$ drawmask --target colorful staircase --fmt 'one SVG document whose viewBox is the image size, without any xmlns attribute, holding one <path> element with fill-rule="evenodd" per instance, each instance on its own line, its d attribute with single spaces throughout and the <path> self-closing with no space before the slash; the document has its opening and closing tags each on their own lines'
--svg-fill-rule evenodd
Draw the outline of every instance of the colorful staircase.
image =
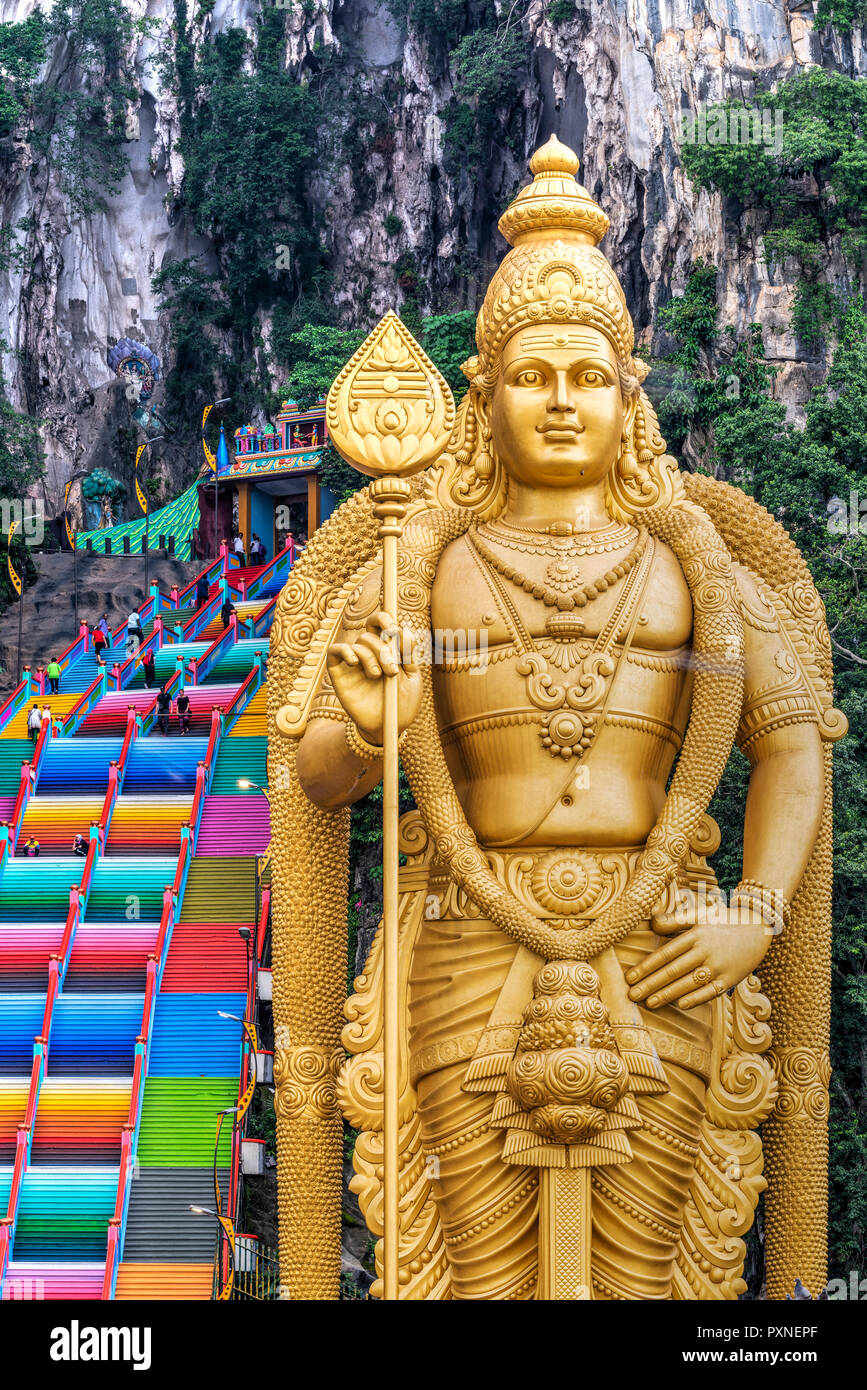
<svg viewBox="0 0 867 1390">
<path fill-rule="evenodd" d="M 256 573 L 209 565 L 209 600 L 197 611 L 194 584 L 168 598 L 153 588 L 141 616 L 155 653 L 157 680 L 190 697 L 192 730 L 181 738 L 174 704 L 167 737 L 158 729 L 155 688 L 144 688 L 140 660 L 127 661 L 124 629 L 116 632 L 104 666 L 97 666 L 84 632 L 63 656 L 60 693 L 49 695 L 29 676 L 0 710 L 0 915 L 0 1297 L 62 1299 L 211 1298 L 216 1224 L 189 1207 L 212 1207 L 217 1114 L 236 1105 L 249 1063 L 238 1019 L 251 1016 L 249 948 L 238 929 L 248 928 L 253 949 L 261 937 L 262 913 L 255 863 L 270 839 L 267 799 L 258 790 L 238 788 L 239 777 L 266 786 L 265 669 L 274 599 L 289 570 L 286 553 Z M 227 1120 L 216 1159 L 222 1192 L 237 1196 L 239 1145 Z M 53 716 L 36 746 L 27 735 L 27 716 L 34 702 Z M 225 631 L 217 613 L 224 592 L 232 597 L 238 616 Z M 31 836 L 41 845 L 38 859 L 23 854 Z M 86 856 L 72 852 L 76 833 L 84 836 Z"/>
</svg>

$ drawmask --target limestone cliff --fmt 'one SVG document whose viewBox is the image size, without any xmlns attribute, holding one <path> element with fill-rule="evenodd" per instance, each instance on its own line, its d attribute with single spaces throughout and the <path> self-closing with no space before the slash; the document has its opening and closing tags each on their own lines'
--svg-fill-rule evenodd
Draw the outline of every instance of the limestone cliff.
<svg viewBox="0 0 867 1390">
<path fill-rule="evenodd" d="M 821 363 L 801 360 L 788 323 L 793 279 L 786 265 L 768 270 L 759 225 L 715 194 L 695 191 L 678 160 L 682 113 L 753 92 L 809 64 L 867 76 L 867 51 L 857 27 L 849 38 L 815 23 L 813 3 L 760 0 L 580 0 L 570 15 L 560 0 L 555 23 L 550 0 L 532 0 L 518 21 L 524 53 L 518 81 L 501 99 L 484 160 L 469 163 L 446 137 L 446 113 L 456 94 L 447 46 L 379 0 L 293 0 L 286 12 L 285 62 L 297 80 L 318 82 L 324 117 L 307 194 L 311 216 L 320 217 L 341 322 L 368 325 L 405 294 L 394 267 L 409 255 L 414 265 L 413 292 L 422 313 L 473 307 L 502 246 L 495 219 L 526 173 L 526 156 L 554 130 L 582 159 L 581 178 L 612 218 L 605 248 L 622 278 L 640 337 L 649 342 L 657 308 L 682 287 L 689 264 L 700 254 L 717 264 L 723 320 L 739 326 L 755 320 L 764 326 L 768 357 L 782 365 L 775 391 L 795 410 L 821 371 Z M 55 506 L 71 469 L 102 464 L 116 469 L 129 454 L 129 409 L 105 362 L 109 346 L 124 335 L 145 340 L 170 369 L 165 320 L 161 320 L 149 280 L 167 259 L 199 254 L 215 266 L 211 245 L 193 231 L 184 203 L 184 164 L 178 152 L 178 97 L 154 61 L 161 35 L 136 37 L 132 55 L 140 93 L 127 112 L 130 170 L 103 210 L 84 218 L 70 207 L 50 166 L 21 138 L 0 139 L 0 215 L 4 226 L 28 218 L 29 269 L 0 273 L 0 335 L 19 356 L 3 359 L 13 403 L 46 420 L 49 498 Z M 193 49 L 235 25 L 255 30 L 258 0 L 216 0 L 189 14 Z M 173 0 L 126 0 L 130 12 L 159 21 L 165 37 L 175 20 Z M 33 0 L 0 0 L 0 20 L 21 22 L 33 11 Z M 52 46 L 42 79 L 63 83 L 64 43 Z M 322 78 L 322 53 L 340 54 L 341 62 Z M 845 266 L 831 255 L 830 282 L 846 280 Z M 356 157 L 348 161 L 342 133 L 351 124 Z M 466 0 L 463 28 L 472 29 L 476 0 Z M 265 343 L 270 329 L 266 313 L 260 326 Z"/>
</svg>

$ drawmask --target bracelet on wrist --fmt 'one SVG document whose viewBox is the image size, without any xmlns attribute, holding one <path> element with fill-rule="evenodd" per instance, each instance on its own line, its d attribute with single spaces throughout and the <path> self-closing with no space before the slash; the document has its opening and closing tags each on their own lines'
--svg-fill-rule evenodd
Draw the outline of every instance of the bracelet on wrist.
<svg viewBox="0 0 867 1390">
<path fill-rule="evenodd" d="M 345 735 L 348 746 L 354 753 L 366 762 L 374 763 L 382 760 L 384 753 L 383 747 L 371 744 L 361 735 L 352 719 L 347 719 L 345 726 Z"/>
<path fill-rule="evenodd" d="M 777 933 L 791 924 L 791 906 L 780 890 L 773 889 L 755 879 L 742 879 L 737 886 L 733 895 L 734 900 L 747 902 L 757 907 L 766 924 L 773 927 Z"/>
</svg>

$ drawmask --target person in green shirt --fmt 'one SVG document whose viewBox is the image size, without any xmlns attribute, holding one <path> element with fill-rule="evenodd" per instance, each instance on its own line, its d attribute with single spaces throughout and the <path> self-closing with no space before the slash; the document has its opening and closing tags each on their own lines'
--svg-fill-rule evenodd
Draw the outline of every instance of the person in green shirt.
<svg viewBox="0 0 867 1390">
<path fill-rule="evenodd" d="M 50 694 L 56 694 L 59 692 L 59 685 L 61 674 L 61 669 L 55 656 L 52 658 L 47 667 L 46 674 L 50 682 Z"/>
</svg>

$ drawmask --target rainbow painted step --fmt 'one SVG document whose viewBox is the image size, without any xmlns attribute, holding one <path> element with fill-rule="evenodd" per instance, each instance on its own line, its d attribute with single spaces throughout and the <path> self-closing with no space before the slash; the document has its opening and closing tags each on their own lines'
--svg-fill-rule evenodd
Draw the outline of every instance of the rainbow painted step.
<svg viewBox="0 0 867 1390">
<path fill-rule="evenodd" d="M 31 1095 L 35 1038 L 46 1028 L 45 1059 L 2 1298 L 99 1299 L 117 1277 L 115 1297 L 210 1298 L 215 1224 L 188 1211 L 191 1205 L 211 1206 L 217 1113 L 237 1104 L 242 1030 L 237 1020 L 249 1010 L 247 945 L 238 930 L 253 931 L 257 915 L 256 861 L 269 839 L 268 806 L 260 792 L 237 789 L 238 776 L 266 785 L 266 688 L 262 686 L 220 743 L 210 791 L 203 802 L 198 851 L 186 877 L 179 869 L 183 829 L 190 819 L 199 770 L 207 756 L 213 709 L 229 707 L 260 654 L 267 659 L 269 612 L 253 638 L 243 624 L 269 607 L 268 593 L 235 605 L 242 623 L 236 644 L 227 639 L 202 685 L 186 684 L 193 711 L 193 732 L 179 738 L 176 714 L 165 738 L 154 724 L 156 689 L 142 688 L 140 669 L 128 689 L 102 691 L 92 653 L 84 653 L 64 672 L 58 696 L 31 696 L 0 733 L 0 819 L 11 819 L 20 785 L 22 764 L 34 754 L 25 726 L 31 703 L 50 704 L 55 722 L 19 832 L 40 841 L 41 856 L 8 859 L 0 879 L 0 1215 L 7 1213 L 16 1143 Z M 103 851 L 95 860 L 79 919 L 69 893 L 84 880 L 85 860 L 71 855 L 73 836 L 103 816 L 111 763 L 123 760 Z M 109 1262 L 108 1222 L 125 1187 L 119 1167 L 122 1142 L 138 1120 L 138 1139 L 117 1264 Z M 189 663 L 205 653 L 224 629 L 216 616 L 194 640 L 178 644 L 169 636 L 156 657 L 159 676 L 173 677 L 179 657 Z M 217 1158 L 224 1193 L 230 1189 L 231 1127 L 224 1126 Z M 166 630 L 189 623 L 194 606 L 172 611 L 162 598 L 157 607 Z M 74 729 L 62 722 L 88 689 L 94 702 Z M 162 979 L 146 1011 L 156 956 L 167 942 Z M 120 641 L 109 654 L 107 670 L 127 656 Z M 47 1014 L 50 979 L 63 982 Z M 178 896 L 173 927 L 171 916 L 171 884 Z M 140 722 L 133 737 L 130 706 Z"/>
<path fill-rule="evenodd" d="M 270 808 L 267 800 L 262 794 L 253 798 L 240 795 L 208 795 L 205 799 L 197 846 L 197 855 L 225 855 L 228 846 L 237 855 L 262 855 L 270 842 Z"/>
</svg>

